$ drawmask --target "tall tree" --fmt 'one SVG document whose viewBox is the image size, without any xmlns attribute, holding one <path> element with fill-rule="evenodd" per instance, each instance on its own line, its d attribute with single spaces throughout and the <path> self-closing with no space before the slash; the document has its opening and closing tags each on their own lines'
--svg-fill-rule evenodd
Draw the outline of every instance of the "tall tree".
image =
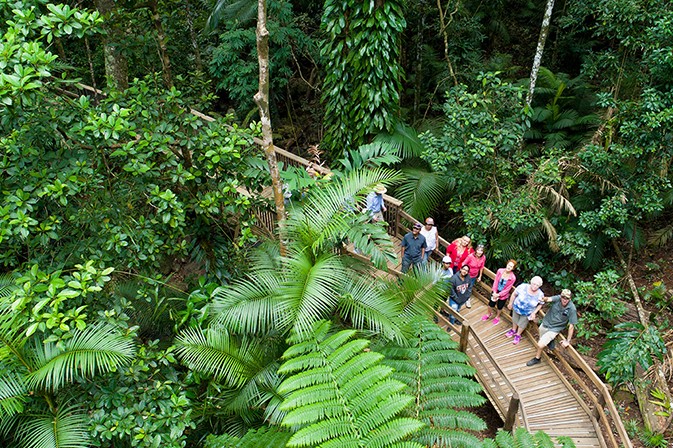
<svg viewBox="0 0 673 448">
<path fill-rule="evenodd" d="M 269 33 L 266 25 L 267 17 L 266 0 L 258 0 L 256 37 L 257 41 L 257 50 L 259 69 L 259 89 L 254 98 L 259 110 L 260 120 L 262 127 L 262 145 L 270 172 L 278 226 L 281 230 L 279 240 L 282 255 L 286 255 L 282 231 L 285 219 L 285 207 L 279 170 L 274 147 L 269 104 Z"/>
<path fill-rule="evenodd" d="M 97 10 L 105 19 L 106 36 L 104 40 L 104 50 L 105 70 L 108 81 L 108 85 L 119 90 L 125 90 L 128 86 L 128 62 L 126 57 L 121 49 L 121 42 L 124 32 L 122 27 L 115 23 L 115 15 L 118 11 L 118 7 L 113 0 L 95 0 L 94 2 Z"/>
<path fill-rule="evenodd" d="M 554 0 L 547 0 L 545 11 L 542 23 L 539 37 L 530 76 L 529 90 L 526 99 L 526 103 L 529 108 L 531 106 L 538 74 L 542 58 L 547 37 L 549 33 L 550 22 L 554 5 Z"/>
</svg>

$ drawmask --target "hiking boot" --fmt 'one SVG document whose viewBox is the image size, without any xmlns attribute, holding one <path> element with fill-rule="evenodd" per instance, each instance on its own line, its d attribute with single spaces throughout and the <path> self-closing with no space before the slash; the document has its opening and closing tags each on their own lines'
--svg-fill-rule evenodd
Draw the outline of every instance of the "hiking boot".
<svg viewBox="0 0 673 448">
<path fill-rule="evenodd" d="M 538 358 L 534 357 L 525 364 L 528 366 L 533 366 L 538 364 L 542 361 Z"/>
<path fill-rule="evenodd" d="M 509 330 L 505 333 L 505 336 L 508 338 L 510 338 L 516 334 L 516 332 L 511 329 Z"/>
<path fill-rule="evenodd" d="M 521 340 L 521 336 L 517 334 L 514 335 L 513 344 L 515 345 L 519 344 L 520 340 Z"/>
</svg>

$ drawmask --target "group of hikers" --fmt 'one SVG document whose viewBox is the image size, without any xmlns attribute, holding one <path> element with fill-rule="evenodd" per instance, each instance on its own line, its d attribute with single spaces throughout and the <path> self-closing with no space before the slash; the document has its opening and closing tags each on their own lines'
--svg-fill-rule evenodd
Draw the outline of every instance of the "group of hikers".
<svg viewBox="0 0 673 448">
<path fill-rule="evenodd" d="M 529 322 L 536 320 L 537 314 L 546 303 L 550 305 L 539 327 L 539 337 L 536 355 L 526 365 L 533 366 L 539 363 L 542 351 L 545 347 L 554 348 L 556 336 L 568 326 L 567 338 L 562 343 L 563 347 L 569 346 L 577 323 L 577 311 L 571 300 L 572 295 L 570 290 L 564 288 L 561 294 L 548 297 L 540 290 L 544 280 L 535 275 L 528 283 L 523 283 L 514 288 L 517 276 L 514 271 L 517 265 L 516 260 L 509 260 L 504 267 L 497 270 L 491 290 L 488 313 L 480 317 L 483 322 L 491 321 L 494 326 L 500 323 L 501 313 L 505 306 L 511 311 L 512 327 L 504 335 L 515 345 L 519 344 L 523 333 Z M 449 245 L 437 271 L 437 281 L 444 281 L 449 291 L 447 303 L 457 314 L 464 304 L 469 309 L 473 287 L 477 281 L 481 282 L 486 260 L 483 244 L 479 244 L 472 250 L 471 239 L 468 235 L 456 239 Z M 433 218 L 428 217 L 423 224 L 419 222 L 414 223 L 411 230 L 402 238 L 401 247 L 402 272 L 406 273 L 411 268 L 427 268 L 431 253 L 438 248 L 439 236 Z M 382 196 L 386 191 L 384 185 L 377 185 L 367 198 L 367 209 L 374 221 L 383 221 L 383 212 L 386 211 Z M 453 314 L 449 314 L 448 319 L 453 324 L 462 325 Z"/>
</svg>

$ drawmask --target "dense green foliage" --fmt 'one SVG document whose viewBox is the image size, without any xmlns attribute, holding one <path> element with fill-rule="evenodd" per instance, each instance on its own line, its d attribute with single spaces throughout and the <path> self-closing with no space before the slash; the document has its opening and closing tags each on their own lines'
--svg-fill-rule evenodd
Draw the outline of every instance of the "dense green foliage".
<svg viewBox="0 0 673 448">
<path fill-rule="evenodd" d="M 323 101 L 325 105 L 325 124 L 326 132 L 323 142 L 333 157 L 339 156 L 346 150 L 366 143 L 368 138 L 382 131 L 392 131 L 399 105 L 401 68 L 399 62 L 400 35 L 406 25 L 403 12 L 404 2 L 397 0 L 360 2 L 353 0 L 341 1 L 325 0 L 322 24 L 326 37 L 321 49 L 321 55 L 326 61 L 326 74 L 323 86 Z"/>
<path fill-rule="evenodd" d="M 611 261 L 613 243 L 636 257 L 648 246 L 664 246 L 673 239 L 672 148 L 673 140 L 673 10 L 667 0 L 569 0 L 556 7 L 532 106 L 523 103 L 543 5 L 523 0 L 438 2 L 411 0 L 331 1 L 269 0 L 271 107 L 275 140 L 320 164 L 324 150 L 334 176 L 318 176 L 302 168 L 280 167 L 290 197 L 283 236 L 254 234 L 254 211 L 268 205 L 259 194 L 268 183 L 268 170 L 253 139 L 258 133 L 252 96 L 258 88 L 254 1 L 81 1 L 77 7 L 40 0 L 0 1 L 0 327 L 0 445 L 34 448 L 99 447 L 291 446 L 344 436 L 362 443 L 378 433 L 382 446 L 479 446 L 483 422 L 465 409 L 483 402 L 469 366 L 445 333 L 427 320 L 444 295 L 427 272 L 393 281 L 373 279 L 370 266 L 342 254 L 343 243 L 352 243 L 381 268 L 396 257 L 384 223 L 373 223 L 361 211 L 366 193 L 382 181 L 417 219 L 432 215 L 448 241 L 466 232 L 487 245 L 488 268 L 513 257 L 520 262 L 520 277 L 540 273 L 553 288 L 571 287 L 581 314 L 578 338 L 608 337 L 599 359 L 602 374 L 614 384 L 628 384 L 664 354 L 665 312 L 651 314 L 649 329 L 632 322 L 613 327 L 624 315 L 622 276 Z M 482 442 L 484 446 L 553 446 L 548 437 L 517 432 Z M 671 305 L 661 284 L 644 295 L 644 302 L 662 312 Z M 347 415 L 359 423 L 336 435 L 324 428 Z M 213 113 L 212 121 L 191 108 Z"/>
</svg>

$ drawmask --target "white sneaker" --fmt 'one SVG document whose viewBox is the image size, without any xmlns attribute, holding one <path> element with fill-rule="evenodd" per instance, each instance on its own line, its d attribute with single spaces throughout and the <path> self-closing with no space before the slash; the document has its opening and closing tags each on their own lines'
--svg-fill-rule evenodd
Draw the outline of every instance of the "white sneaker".
<svg viewBox="0 0 673 448">
<path fill-rule="evenodd" d="M 468 308 L 471 308 L 472 306 L 471 302 L 471 298 L 469 299 L 468 299 L 466 303 L 465 302 L 465 306 Z"/>
</svg>

